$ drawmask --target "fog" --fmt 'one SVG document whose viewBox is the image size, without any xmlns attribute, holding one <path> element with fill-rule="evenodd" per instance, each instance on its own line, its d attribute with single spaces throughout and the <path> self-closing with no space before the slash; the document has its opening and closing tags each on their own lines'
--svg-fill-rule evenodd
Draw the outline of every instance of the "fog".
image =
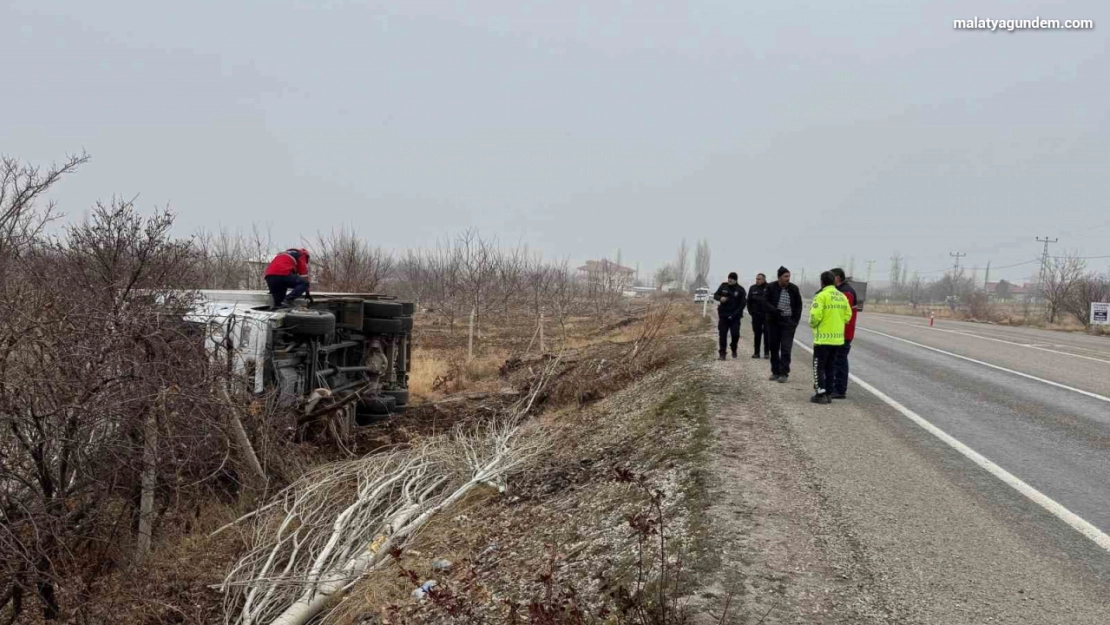
<svg viewBox="0 0 1110 625">
<path fill-rule="evenodd" d="M 385 248 L 419 247 L 467 228 L 577 261 L 616 254 L 646 275 L 671 258 L 681 238 L 710 240 L 714 277 L 735 269 L 746 279 L 782 265 L 811 272 L 853 260 L 857 276 L 874 260 L 872 279 L 883 280 L 895 250 L 907 258 L 910 269 L 935 278 L 961 252 L 968 267 L 1015 265 L 1039 257 L 1038 236 L 1060 239 L 1050 250 L 1109 257 L 1110 111 L 1105 2 L 864 2 L 856 1 L 748 3 L 695 0 L 681 3 L 551 2 L 194 2 L 182 4 L 38 0 L 8 2 L 0 12 L 0 41 L 5 97 L 0 100 L 0 153 L 43 163 L 86 149 L 93 159 L 54 193 L 63 211 L 77 217 L 97 198 L 139 195 L 141 207 L 172 206 L 179 232 L 267 224 L 279 247 L 346 223 Z M 994 18 L 1094 19 L 1094 31 L 955 31 L 953 19 Z M 1037 269 L 1031 263 L 991 272 L 1018 281 Z M 1091 266 L 1102 270 L 1110 259 L 1091 259 Z"/>
</svg>

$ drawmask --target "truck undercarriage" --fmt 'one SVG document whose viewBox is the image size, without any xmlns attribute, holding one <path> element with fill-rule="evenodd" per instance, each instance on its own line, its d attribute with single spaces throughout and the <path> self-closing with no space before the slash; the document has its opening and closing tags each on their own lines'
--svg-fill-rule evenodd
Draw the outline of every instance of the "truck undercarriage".
<svg viewBox="0 0 1110 625">
<path fill-rule="evenodd" d="M 251 392 L 260 395 L 272 393 L 280 404 L 313 410 L 320 401 L 353 403 L 355 424 L 365 424 L 403 412 L 408 403 L 408 376 L 411 369 L 412 336 L 414 305 L 378 294 L 329 293 L 314 295 L 307 307 L 276 309 L 270 308 L 265 291 L 200 291 L 201 303 L 188 320 L 206 327 L 205 340 L 214 361 L 227 367 L 230 374 L 242 377 Z"/>
</svg>

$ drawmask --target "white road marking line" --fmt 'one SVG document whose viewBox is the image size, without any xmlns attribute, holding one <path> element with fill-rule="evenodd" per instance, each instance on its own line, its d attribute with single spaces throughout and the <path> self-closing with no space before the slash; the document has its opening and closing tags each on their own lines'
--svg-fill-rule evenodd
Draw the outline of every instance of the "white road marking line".
<svg viewBox="0 0 1110 625">
<path fill-rule="evenodd" d="M 1099 400 L 1110 403 L 1110 397 L 1076 388 L 997 365 L 919 343 L 877 331 L 864 328 L 856 328 L 862 331 L 882 336 L 956 358 L 1008 373 L 1066 390 Z"/>
<path fill-rule="evenodd" d="M 1068 525 L 1106 551 L 1110 553 L 1110 536 L 1095 526 L 1057 502 L 934 425 L 919 415 L 853 374 L 849 374 L 850 379 L 926 431 L 952 448 Z M 796 344 L 812 354 L 812 349 L 799 341 L 795 340 Z"/>
<path fill-rule="evenodd" d="M 1110 360 L 1102 359 L 1043 347 L 1033 344 L 1020 343 L 977 334 L 945 329 L 919 324 L 914 324 L 888 320 L 885 322 L 901 325 L 929 330 L 966 336 L 1013 345 L 1021 347 L 1063 355 L 1103 363 L 1110 364 Z"/>
</svg>

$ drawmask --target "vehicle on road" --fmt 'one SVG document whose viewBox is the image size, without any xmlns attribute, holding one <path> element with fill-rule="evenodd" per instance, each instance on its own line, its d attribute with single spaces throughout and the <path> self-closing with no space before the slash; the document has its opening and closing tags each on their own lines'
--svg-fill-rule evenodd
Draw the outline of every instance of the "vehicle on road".
<svg viewBox="0 0 1110 625">
<path fill-rule="evenodd" d="M 339 402 L 356 392 L 359 396 L 353 412 L 357 424 L 366 424 L 403 412 L 408 404 L 408 377 L 411 370 L 412 339 L 414 304 L 377 294 L 333 293 L 314 294 L 308 306 L 275 309 L 267 291 L 199 291 L 198 303 L 185 320 L 203 330 L 205 345 L 214 361 L 228 368 L 228 372 L 242 379 L 250 392 L 259 395 L 273 393 L 281 405 L 311 408 L 321 397 Z"/>
<path fill-rule="evenodd" d="M 709 289 L 706 287 L 699 287 L 695 290 L 694 299 L 694 303 L 700 303 L 708 301 L 711 297 Z"/>
</svg>

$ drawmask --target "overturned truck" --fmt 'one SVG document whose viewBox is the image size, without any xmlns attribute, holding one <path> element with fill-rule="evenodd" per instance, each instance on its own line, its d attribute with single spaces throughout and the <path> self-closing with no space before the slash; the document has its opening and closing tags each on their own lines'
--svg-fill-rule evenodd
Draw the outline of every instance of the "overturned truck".
<svg viewBox="0 0 1110 625">
<path fill-rule="evenodd" d="M 322 401 L 351 405 L 355 423 L 362 426 L 404 412 L 409 400 L 408 381 L 411 363 L 414 304 L 377 294 L 333 293 L 315 294 L 307 307 L 273 309 L 267 291 L 199 291 L 199 301 L 187 320 L 204 330 L 205 344 L 215 363 L 228 368 L 228 373 L 243 380 L 250 392 L 260 395 L 273 394 L 279 403 L 311 411 Z"/>
</svg>

